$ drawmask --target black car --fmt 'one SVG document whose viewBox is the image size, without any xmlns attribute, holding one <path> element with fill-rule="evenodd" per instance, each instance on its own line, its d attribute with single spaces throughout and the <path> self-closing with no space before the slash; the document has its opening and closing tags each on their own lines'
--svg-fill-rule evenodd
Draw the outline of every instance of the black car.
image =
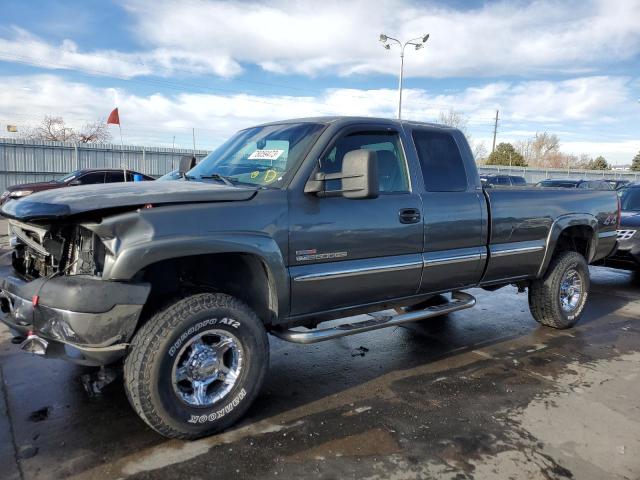
<svg viewBox="0 0 640 480">
<path fill-rule="evenodd" d="M 637 232 L 640 230 L 640 183 L 634 183 L 626 186 L 620 195 L 621 213 L 620 225 L 617 231 L 617 250 L 613 255 L 605 259 L 604 265 L 616 268 L 631 270 L 640 270 L 640 233 Z"/>
<path fill-rule="evenodd" d="M 598 190 L 613 190 L 613 188 L 607 180 L 584 180 L 562 179 L 548 179 L 537 183 L 535 187 L 552 188 L 574 188 Z"/>
<path fill-rule="evenodd" d="M 509 175 L 492 174 L 490 175 L 484 175 L 480 176 L 483 187 L 508 186 L 526 186 L 526 182 L 525 178 L 521 176 Z"/>
<path fill-rule="evenodd" d="M 135 171 L 119 169 L 84 169 L 72 172 L 57 179 L 48 181 L 14 185 L 8 188 L 0 197 L 0 205 L 10 199 L 18 199 L 41 191 L 62 188 L 71 186 L 110 183 L 124 182 L 125 178 L 124 174 L 126 170 L 126 181 L 130 182 L 135 180 L 137 175 L 144 181 L 151 181 L 155 178 Z"/>
</svg>

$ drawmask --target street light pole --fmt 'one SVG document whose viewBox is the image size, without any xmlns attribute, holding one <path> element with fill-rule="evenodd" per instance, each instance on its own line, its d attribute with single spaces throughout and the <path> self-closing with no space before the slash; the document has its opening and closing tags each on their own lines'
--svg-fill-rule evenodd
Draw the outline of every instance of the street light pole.
<svg viewBox="0 0 640 480">
<path fill-rule="evenodd" d="M 391 44 L 397 44 L 400 48 L 400 54 L 401 64 L 400 66 L 398 96 L 399 96 L 398 105 L 398 119 L 401 119 L 402 109 L 403 72 L 405 48 L 409 45 L 413 45 L 417 51 L 421 49 L 428 40 L 430 35 L 426 34 L 422 36 L 411 39 L 403 43 L 399 40 L 393 37 L 388 36 L 382 33 L 378 39 L 382 42 L 385 49 L 390 50 Z"/>
</svg>

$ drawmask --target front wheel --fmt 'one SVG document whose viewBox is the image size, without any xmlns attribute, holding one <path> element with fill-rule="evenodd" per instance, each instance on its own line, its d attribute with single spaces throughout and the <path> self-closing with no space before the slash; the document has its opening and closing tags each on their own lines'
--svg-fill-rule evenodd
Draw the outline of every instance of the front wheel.
<svg viewBox="0 0 640 480">
<path fill-rule="evenodd" d="M 191 439 L 214 433 L 229 427 L 242 416 L 260 390 L 269 362 L 269 351 L 267 335 L 263 324 L 251 309 L 242 302 L 228 295 L 204 293 L 191 296 L 181 300 L 152 317 L 136 334 L 125 362 L 125 388 L 131 404 L 140 417 L 152 428 L 164 436 Z"/>
<path fill-rule="evenodd" d="M 529 288 L 529 302 L 530 310 L 535 320 L 546 326 L 561 329 L 571 327 L 579 320 L 587 300 L 590 284 L 590 279 L 588 266 L 583 256 L 576 252 L 567 251 L 557 254 L 552 260 L 543 278 L 533 281 Z"/>
</svg>

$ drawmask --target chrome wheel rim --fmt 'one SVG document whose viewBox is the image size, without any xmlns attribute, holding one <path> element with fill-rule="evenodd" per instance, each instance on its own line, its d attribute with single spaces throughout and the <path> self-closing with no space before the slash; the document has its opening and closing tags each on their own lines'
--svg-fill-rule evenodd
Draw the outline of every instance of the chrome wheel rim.
<svg viewBox="0 0 640 480">
<path fill-rule="evenodd" d="M 568 313 L 572 312 L 579 306 L 583 293 L 583 285 L 582 278 L 576 269 L 569 269 L 564 274 L 560 284 L 560 303 L 563 310 Z"/>
<path fill-rule="evenodd" d="M 195 407 L 209 407 L 223 399 L 233 388 L 237 382 L 243 367 L 244 352 L 240 341 L 232 334 L 224 330 L 212 329 L 201 333 L 193 337 L 184 345 L 176 356 L 172 370 L 172 382 L 174 391 L 179 398 L 188 405 Z"/>
</svg>

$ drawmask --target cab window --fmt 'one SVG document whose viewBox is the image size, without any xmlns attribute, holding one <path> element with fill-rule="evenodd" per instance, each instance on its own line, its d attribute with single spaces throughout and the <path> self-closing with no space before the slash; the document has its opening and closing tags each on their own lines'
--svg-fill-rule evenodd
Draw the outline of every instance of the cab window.
<svg viewBox="0 0 640 480">
<path fill-rule="evenodd" d="M 461 154 L 455 141 L 451 134 L 444 132 L 425 130 L 417 130 L 413 132 L 413 137 L 420 162 L 426 190 L 432 192 L 455 191 L 463 191 L 467 189 L 467 181 L 466 172 Z"/>
<path fill-rule="evenodd" d="M 339 139 L 331 150 L 320 160 L 320 171 L 324 173 L 339 173 L 342 169 L 342 162 L 345 154 L 351 151 L 362 149 L 372 150 L 377 154 L 379 189 L 380 193 L 401 192 L 409 192 L 409 184 L 405 160 L 402 150 L 398 134 L 394 132 L 360 132 L 349 134 Z M 329 191 L 341 190 L 341 180 L 328 180 L 325 187 Z"/>
</svg>

